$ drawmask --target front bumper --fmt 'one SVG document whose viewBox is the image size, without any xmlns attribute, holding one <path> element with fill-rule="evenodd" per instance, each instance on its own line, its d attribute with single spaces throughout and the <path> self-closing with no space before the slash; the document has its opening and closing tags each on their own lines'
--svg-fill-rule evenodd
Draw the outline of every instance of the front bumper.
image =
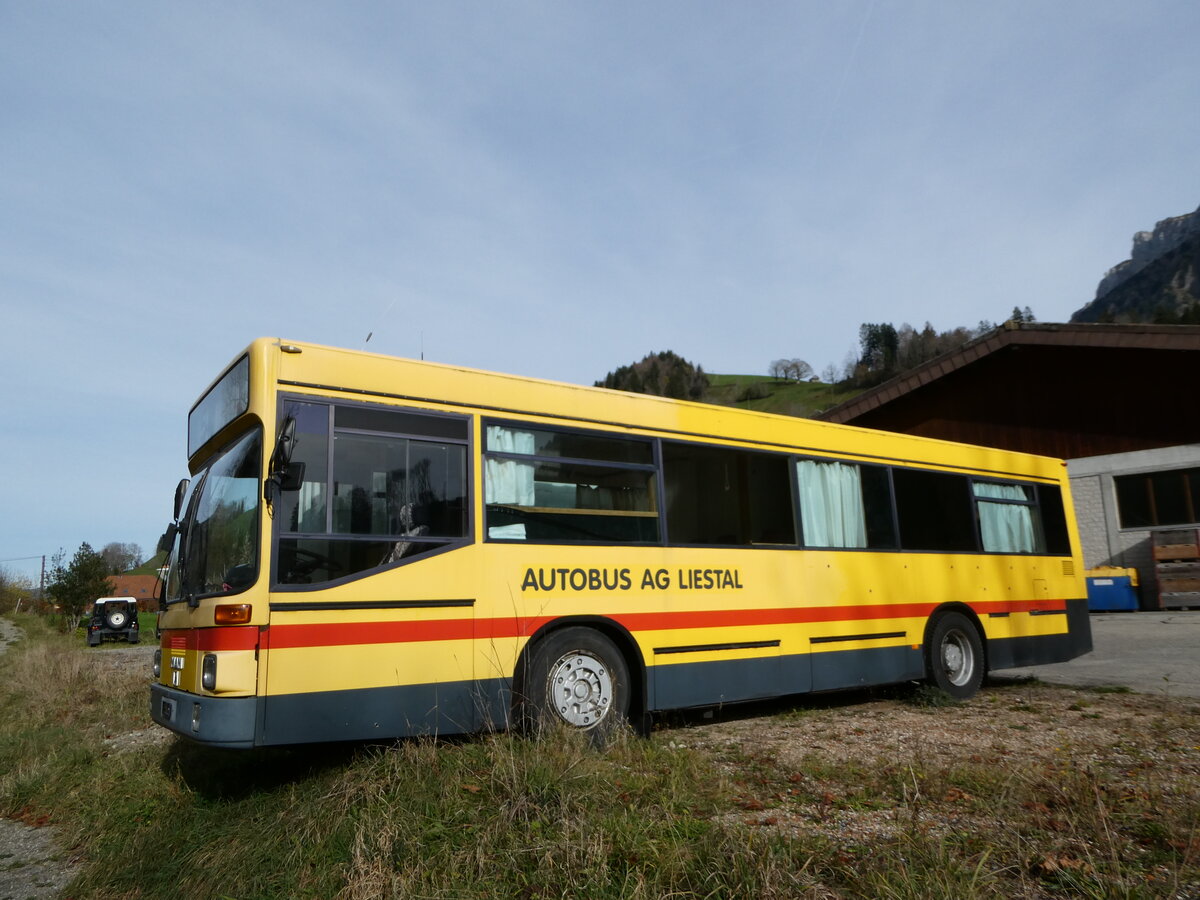
<svg viewBox="0 0 1200 900">
<path fill-rule="evenodd" d="M 188 739 L 212 746 L 244 749 L 256 746 L 259 701 L 258 697 L 244 697 L 228 698 L 199 696 L 154 683 L 151 687 L 150 712 L 155 722 Z"/>
</svg>

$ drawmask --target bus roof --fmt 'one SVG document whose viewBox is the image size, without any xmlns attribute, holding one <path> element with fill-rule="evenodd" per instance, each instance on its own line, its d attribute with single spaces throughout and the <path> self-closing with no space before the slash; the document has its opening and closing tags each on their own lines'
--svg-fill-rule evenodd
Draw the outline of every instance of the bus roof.
<svg viewBox="0 0 1200 900">
<path fill-rule="evenodd" d="M 809 453 L 857 457 L 864 461 L 906 461 L 998 472 L 1020 472 L 1032 477 L 1061 480 L 1064 462 L 1053 458 L 783 415 L 487 371 L 449 364 L 402 358 L 299 341 L 263 338 L 253 342 L 246 352 L 275 362 L 279 386 L 354 394 L 386 401 L 405 401 L 472 408 L 499 417 L 545 417 L 581 427 L 597 427 L 644 431 L 682 439 L 714 438 L 722 441 Z"/>
</svg>

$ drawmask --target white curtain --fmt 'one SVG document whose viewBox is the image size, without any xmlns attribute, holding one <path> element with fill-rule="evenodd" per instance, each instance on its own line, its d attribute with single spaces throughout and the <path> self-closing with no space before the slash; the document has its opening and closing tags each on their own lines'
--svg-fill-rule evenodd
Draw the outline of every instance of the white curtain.
<svg viewBox="0 0 1200 900">
<path fill-rule="evenodd" d="M 489 458 L 485 462 L 485 503 L 531 507 L 535 505 L 534 476 L 535 464 L 509 459 Z M 535 438 L 532 432 L 520 431 L 499 426 L 487 426 L 487 447 L 490 452 L 533 454 L 535 447 Z M 512 539 L 524 539 L 526 535 L 523 523 L 504 526 L 490 526 L 488 532 L 490 537 Z"/>
<path fill-rule="evenodd" d="M 978 504 L 982 543 L 985 551 L 998 552 L 1034 552 L 1036 544 L 1032 507 L 1024 504 L 1029 500 L 1025 488 L 1019 485 L 1007 485 L 983 482 L 974 482 L 974 495 L 980 499 Z M 988 502 L 985 498 L 1003 501 L 1021 501 L 1017 503 Z"/>
<path fill-rule="evenodd" d="M 305 481 L 301 485 L 298 499 L 297 522 L 293 530 L 303 532 L 322 532 L 326 531 L 325 510 L 325 482 Z"/>
<path fill-rule="evenodd" d="M 866 548 L 867 542 L 859 466 L 849 464 L 800 460 L 797 465 L 804 542 L 806 546 L 848 548 Z"/>
</svg>

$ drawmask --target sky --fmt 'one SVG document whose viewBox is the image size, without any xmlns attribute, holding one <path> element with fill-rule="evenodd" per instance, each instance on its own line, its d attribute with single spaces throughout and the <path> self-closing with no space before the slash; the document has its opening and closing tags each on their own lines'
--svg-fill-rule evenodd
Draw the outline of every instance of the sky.
<svg viewBox="0 0 1200 900">
<path fill-rule="evenodd" d="M 0 568 L 36 578 L 44 554 L 131 541 L 150 553 L 170 516 L 175 483 L 186 473 L 186 412 L 215 376 L 256 336 L 277 336 L 587 385 L 649 353 L 670 349 L 712 373 L 765 374 L 772 359 L 801 357 L 819 372 L 855 351 L 861 322 L 969 327 L 1028 306 L 1041 322 L 1063 321 L 1092 298 L 1104 271 L 1128 257 L 1133 234 L 1200 205 L 1200 5 L 1191 0 L 931 0 L 564 2 L 88 2 L 0 0 Z"/>
</svg>

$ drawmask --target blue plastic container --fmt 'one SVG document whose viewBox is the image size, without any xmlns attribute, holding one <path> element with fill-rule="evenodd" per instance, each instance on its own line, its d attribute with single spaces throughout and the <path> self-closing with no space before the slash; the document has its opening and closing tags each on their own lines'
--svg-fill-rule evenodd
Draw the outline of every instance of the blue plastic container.
<svg viewBox="0 0 1200 900">
<path fill-rule="evenodd" d="M 1136 589 L 1137 581 L 1135 569 L 1113 569 L 1109 571 L 1089 571 L 1086 578 L 1089 611 L 1131 611 L 1139 609 L 1139 602 Z"/>
</svg>

